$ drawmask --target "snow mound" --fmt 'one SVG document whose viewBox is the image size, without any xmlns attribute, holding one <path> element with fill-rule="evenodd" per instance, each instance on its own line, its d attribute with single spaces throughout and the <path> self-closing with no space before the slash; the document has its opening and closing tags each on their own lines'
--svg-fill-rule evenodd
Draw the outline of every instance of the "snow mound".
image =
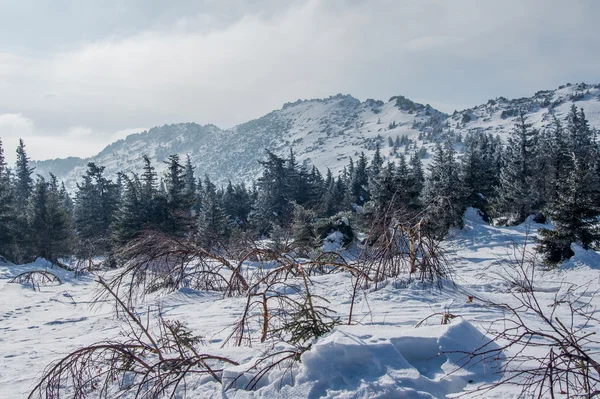
<svg viewBox="0 0 600 399">
<path fill-rule="evenodd" d="M 467 321 L 459 320 L 450 325 L 430 326 L 420 328 L 383 326 L 349 326 L 339 327 L 313 345 L 311 349 L 302 355 L 300 369 L 296 375 L 295 384 L 278 389 L 283 381 L 276 381 L 254 393 L 256 397 L 276 397 L 343 398 L 436 398 L 461 392 L 471 384 L 492 381 L 495 377 L 493 364 L 482 364 L 469 368 L 461 369 L 465 360 L 464 352 L 472 351 L 490 341 Z M 488 344 L 489 349 L 495 344 Z"/>
<path fill-rule="evenodd" d="M 593 250 L 587 250 L 582 247 L 578 244 L 572 243 L 570 248 L 574 252 L 574 256 L 573 256 L 562 264 L 561 267 L 563 269 L 568 269 L 587 266 L 591 269 L 600 269 L 600 254 Z"/>
<path fill-rule="evenodd" d="M 341 250 L 343 246 L 344 238 L 343 234 L 339 231 L 334 231 L 325 238 L 323 242 L 323 252 L 330 252 L 337 251 Z"/>
</svg>

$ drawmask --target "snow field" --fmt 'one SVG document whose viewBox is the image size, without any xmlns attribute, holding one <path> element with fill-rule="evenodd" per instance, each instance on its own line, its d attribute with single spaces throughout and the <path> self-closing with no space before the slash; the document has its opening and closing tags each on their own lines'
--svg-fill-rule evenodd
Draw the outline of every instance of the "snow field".
<svg viewBox="0 0 600 399">
<path fill-rule="evenodd" d="M 456 286 L 446 281 L 441 290 L 402 280 L 389 281 L 375 290 L 371 287 L 358 295 L 354 308 L 353 325 L 341 325 L 328 335 L 318 340 L 293 369 L 276 370 L 263 379 L 255 392 L 238 389 L 224 391 L 221 385 L 206 378 L 194 380 L 180 397 L 200 398 L 438 398 L 459 393 L 496 380 L 497 364 L 483 362 L 472 368 L 460 369 L 465 357 L 456 351 L 472 351 L 487 342 L 486 333 L 504 313 L 487 302 L 515 303 L 515 286 L 498 277 L 507 269 L 507 259 L 518 256 L 523 244 L 540 226 L 529 222 L 512 228 L 486 225 L 472 208 L 465 214 L 465 229 L 452 233 L 446 244 L 448 260 L 454 269 Z M 48 268 L 47 262 L 40 260 L 28 265 L 0 265 L 0 398 L 26 397 L 48 363 L 82 346 L 107 339 L 117 339 L 125 324 L 115 317 L 113 303 L 92 303 L 98 288 L 92 275 L 75 278 L 71 272 L 55 268 L 49 270 L 61 277 L 62 285 L 42 286 L 38 292 L 26 285 L 8 283 L 9 279 L 24 271 Z M 238 387 L 253 376 L 245 372 L 273 343 L 240 348 L 222 345 L 243 310 L 246 298 L 224 298 L 218 293 L 202 292 L 184 288 L 168 295 L 149 297 L 137 306 L 136 311 L 142 314 L 160 305 L 167 319 L 184 321 L 192 333 L 203 336 L 202 352 L 227 356 L 239 362 L 240 366 L 227 368 L 223 374 L 224 381 L 237 380 Z M 574 247 L 576 256 L 561 268 L 551 271 L 535 270 L 536 295 L 545 306 L 552 303 L 556 295 L 568 284 L 583 286 L 575 289 L 596 306 L 600 305 L 600 297 L 592 296 L 600 287 L 600 254 Z M 313 294 L 326 298 L 343 323 L 347 321 L 351 298 L 351 277 L 341 273 L 314 277 Z M 488 393 L 484 397 L 516 397 L 518 389 L 510 385 Z M 442 312 L 458 316 L 446 325 L 440 325 Z M 535 326 L 538 322 L 532 314 L 525 319 Z M 436 313 L 420 327 L 414 328 L 419 322 Z M 589 331 L 600 331 L 600 325 L 592 324 Z M 559 318 L 568 316 L 558 311 Z"/>
</svg>

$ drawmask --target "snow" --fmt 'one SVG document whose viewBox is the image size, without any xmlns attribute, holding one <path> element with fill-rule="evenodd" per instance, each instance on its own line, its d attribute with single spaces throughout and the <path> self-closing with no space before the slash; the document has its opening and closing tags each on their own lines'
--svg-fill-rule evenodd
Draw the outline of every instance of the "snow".
<svg viewBox="0 0 600 399">
<path fill-rule="evenodd" d="M 463 392 L 497 379 L 496 365 L 482 363 L 473 368 L 459 369 L 464 360 L 458 351 L 470 351 L 488 341 L 487 329 L 504 314 L 501 310 L 490 306 L 489 301 L 514 304 L 514 293 L 506 280 L 498 277 L 510 268 L 505 260 L 519 255 L 524 242 L 531 251 L 534 245 L 530 239 L 540 225 L 531 221 L 514 227 L 498 227 L 485 224 L 475 209 L 469 209 L 465 215 L 465 229 L 453 231 L 446 243 L 448 260 L 454 269 L 455 285 L 445 282 L 441 291 L 414 281 L 389 281 L 361 292 L 354 306 L 353 324 L 340 326 L 314 343 L 294 369 L 275 371 L 262 380 L 257 390 L 223 390 L 220 384 L 205 379 L 188 385 L 185 397 L 194 398 L 386 398 L 438 398 Z M 75 277 L 72 272 L 52 266 L 39 258 L 34 264 L 0 266 L 0 398 L 26 397 L 48 363 L 82 346 L 103 340 L 119 338 L 126 323 L 114 316 L 114 307 L 110 302 L 92 303 L 97 291 L 96 276 L 91 274 Z M 270 346 L 258 343 L 251 348 L 222 346 L 245 305 L 246 298 L 223 298 L 221 294 L 184 288 L 170 294 L 149 297 L 135 309 L 142 315 L 160 304 L 167 319 L 184 321 L 192 332 L 203 337 L 203 352 L 230 356 L 241 365 L 227 368 L 223 378 L 231 380 L 241 375 L 237 387 L 252 376 L 245 372 Z M 600 298 L 588 294 L 600 289 L 600 254 L 574 246 L 575 258 L 556 269 L 546 270 L 540 267 L 535 270 L 537 296 L 544 306 L 553 303 L 555 296 L 568 283 L 582 285 L 593 305 L 600 306 Z M 315 294 L 331 301 L 327 306 L 335 311 L 343 323 L 347 322 L 351 296 L 351 276 L 342 273 L 313 277 Z M 42 286 L 38 292 L 26 285 L 8 283 L 9 279 L 23 271 L 47 269 L 60 277 L 62 284 Z M 509 398 L 517 396 L 518 390 L 510 385 L 486 394 L 486 397 Z M 442 312 L 457 315 L 447 326 L 440 323 Z M 600 326 L 592 320 L 589 331 L 597 331 Z M 539 322 L 530 314 L 525 319 L 534 325 Z"/>
<path fill-rule="evenodd" d="M 575 254 L 568 260 L 562 263 L 561 267 L 563 270 L 571 268 L 581 268 L 600 269 L 600 255 L 595 251 L 591 250 L 587 250 L 575 243 L 571 243 L 571 249 Z"/>
<path fill-rule="evenodd" d="M 503 112 L 524 108 L 527 112 L 527 120 L 537 128 L 544 129 L 552 123 L 552 113 L 562 120 L 568 112 L 574 99 L 575 106 L 583 108 L 592 128 L 600 128 L 600 85 L 568 85 L 558 89 L 540 92 L 529 98 L 509 100 L 499 99 L 448 116 L 433 109 L 411 112 L 397 108 L 395 99 L 385 102 L 361 101 L 348 95 L 338 95 L 323 99 L 299 101 L 289 104 L 262 117 L 225 130 L 212 125 L 200 125 L 193 123 L 181 123 L 152 128 L 148 131 L 131 135 L 108 146 L 97 155 L 88 159 L 74 158 L 35 162 L 36 172 L 45 175 L 52 171 L 72 192 L 85 172 L 87 163 L 91 161 L 106 167 L 106 176 L 114 178 L 117 172 L 139 172 L 143 165 L 142 154 L 148 155 L 159 173 L 163 173 L 167 166 L 163 163 L 170 154 L 178 154 L 182 159 L 189 155 L 199 177 L 205 174 L 218 183 L 235 182 L 247 182 L 258 177 L 261 171 L 258 161 L 266 148 L 281 156 L 287 156 L 291 147 L 295 151 L 298 162 L 316 166 L 324 174 L 328 166 L 335 175 L 348 165 L 350 156 L 355 160 L 362 151 L 370 160 L 375 151 L 374 142 L 380 139 L 382 155 L 385 161 L 397 161 L 387 143 L 388 139 L 404 135 L 416 143 L 404 154 L 407 158 L 423 146 L 431 154 L 436 143 L 417 139 L 420 133 L 429 131 L 433 128 L 427 125 L 432 116 L 441 118 L 443 132 L 465 135 L 469 132 L 487 132 L 506 140 L 515 123 L 516 116 L 502 117 Z M 462 118 L 466 113 L 473 118 L 464 124 Z M 431 161 L 429 156 L 423 159 L 425 167 Z M 397 153 L 405 153 L 402 146 Z M 392 122 L 398 125 L 390 130 Z"/>
</svg>

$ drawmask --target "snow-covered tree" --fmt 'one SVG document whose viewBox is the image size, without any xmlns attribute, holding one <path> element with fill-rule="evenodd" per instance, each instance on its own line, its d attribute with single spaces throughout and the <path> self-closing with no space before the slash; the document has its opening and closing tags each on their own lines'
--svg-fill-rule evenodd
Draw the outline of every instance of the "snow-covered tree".
<svg viewBox="0 0 600 399">
<path fill-rule="evenodd" d="M 536 190 L 539 186 L 536 181 L 537 175 L 536 164 L 538 159 L 538 130 L 532 128 L 531 124 L 527 123 L 525 113 L 521 111 L 507 144 L 504 154 L 503 167 L 500 173 L 500 182 L 495 206 L 498 214 L 508 216 L 512 223 L 521 222 L 539 206 L 541 201 L 540 193 Z"/>
</svg>

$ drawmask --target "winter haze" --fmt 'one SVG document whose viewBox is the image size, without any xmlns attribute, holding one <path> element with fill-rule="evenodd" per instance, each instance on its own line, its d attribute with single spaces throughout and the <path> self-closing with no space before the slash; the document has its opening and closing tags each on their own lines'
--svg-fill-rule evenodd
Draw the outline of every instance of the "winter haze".
<svg viewBox="0 0 600 399">
<path fill-rule="evenodd" d="M 13 164 L 18 137 L 24 138 L 29 156 L 37 160 L 71 156 L 87 157 L 98 153 L 104 146 L 133 132 L 169 123 L 194 122 L 228 128 L 261 116 L 294 99 L 325 97 L 338 93 L 349 93 L 363 101 L 368 98 L 385 99 L 400 94 L 448 113 L 480 104 L 495 96 L 519 97 L 569 82 L 599 82 L 600 46 L 595 27 L 600 5 L 594 1 L 514 1 L 496 2 L 464 1 L 277 1 L 181 1 L 166 3 L 138 1 L 73 2 L 5 1 L 0 3 L 0 132 L 9 164 Z"/>
</svg>

